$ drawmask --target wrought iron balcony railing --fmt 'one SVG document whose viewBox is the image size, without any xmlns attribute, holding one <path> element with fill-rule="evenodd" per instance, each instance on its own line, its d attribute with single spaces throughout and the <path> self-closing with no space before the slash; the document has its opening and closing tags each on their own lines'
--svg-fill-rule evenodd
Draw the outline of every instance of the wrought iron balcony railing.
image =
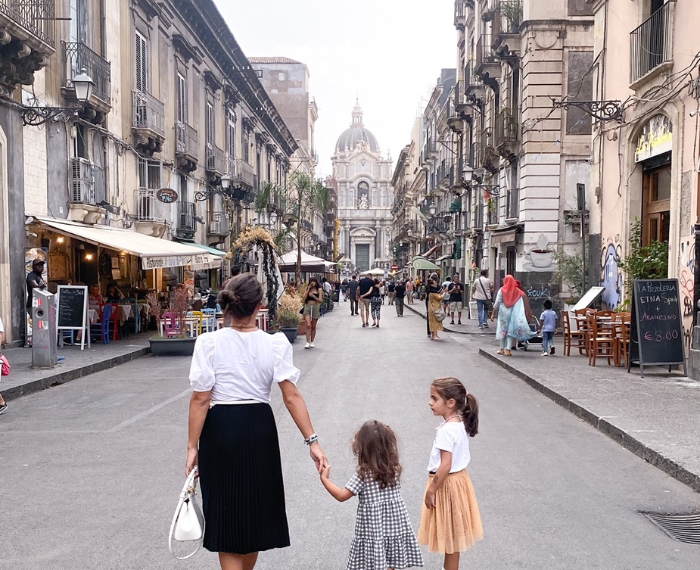
<svg viewBox="0 0 700 570">
<path fill-rule="evenodd" d="M 241 185 L 245 186 L 247 190 L 252 190 L 257 189 L 257 177 L 255 173 L 255 168 L 244 160 L 238 158 L 235 162 L 234 174 L 232 176 L 232 182 L 237 182 Z"/>
<path fill-rule="evenodd" d="M 463 30 L 466 24 L 466 8 L 464 0 L 455 0 L 454 7 L 454 24 L 457 29 L 461 29 Z"/>
<path fill-rule="evenodd" d="M 103 58 L 82 42 L 68 42 L 62 41 L 64 60 L 65 87 L 74 89 L 73 78 L 85 69 L 87 73 L 94 82 L 93 95 L 111 107 L 111 63 Z"/>
<path fill-rule="evenodd" d="M 523 16 L 523 11 L 522 0 L 500 0 L 497 5 L 492 25 L 494 40 L 499 37 L 505 35 L 518 35 Z"/>
<path fill-rule="evenodd" d="M 179 202 L 179 207 L 178 230 L 193 231 L 196 229 L 195 216 L 196 212 L 194 203 L 181 201 L 183 202 Z"/>
<path fill-rule="evenodd" d="M 500 66 L 500 62 L 497 56 L 492 49 L 492 36 L 489 34 L 482 34 L 477 41 L 475 57 L 475 64 L 474 73 L 479 76 L 492 74 L 497 66 Z"/>
<path fill-rule="evenodd" d="M 515 109 L 505 108 L 498 113 L 496 121 L 496 132 L 495 143 L 497 147 L 503 144 L 516 143 L 519 139 L 519 126 L 517 118 L 517 112 Z"/>
<path fill-rule="evenodd" d="M 226 156 L 223 150 L 215 145 L 209 143 L 206 150 L 207 170 L 220 175 L 226 174 L 227 168 Z"/>
<path fill-rule="evenodd" d="M 55 0 L 0 0 L 0 13 L 5 15 L 37 38 L 52 48 L 55 48 L 55 43 L 54 36 L 56 15 L 55 8 Z"/>
<path fill-rule="evenodd" d="M 164 117 L 165 111 L 164 104 L 149 93 L 140 91 L 133 91 L 133 127 L 137 129 L 145 129 L 149 130 L 164 138 Z"/>
<path fill-rule="evenodd" d="M 223 236 L 229 235 L 230 231 L 230 223 L 228 217 L 222 212 L 210 212 L 208 231 L 208 235 Z"/>
<path fill-rule="evenodd" d="M 672 20 L 674 2 L 667 2 L 630 34 L 630 83 L 633 83 L 657 67 L 664 63 L 672 61 L 672 41 L 673 37 Z"/>
<path fill-rule="evenodd" d="M 176 152 L 179 154 L 186 155 L 195 159 L 198 159 L 198 133 L 196 129 L 185 123 L 177 121 L 176 126 Z"/>
<path fill-rule="evenodd" d="M 137 191 L 137 221 L 154 222 L 164 222 L 168 217 L 170 206 L 159 201 L 156 197 L 157 190 L 148 188 L 139 188 Z"/>
</svg>

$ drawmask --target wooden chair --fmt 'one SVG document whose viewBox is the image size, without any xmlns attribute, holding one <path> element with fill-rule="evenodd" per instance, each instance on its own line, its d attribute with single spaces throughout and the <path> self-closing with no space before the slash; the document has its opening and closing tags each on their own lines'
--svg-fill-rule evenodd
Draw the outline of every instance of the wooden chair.
<svg viewBox="0 0 700 570">
<path fill-rule="evenodd" d="M 110 321 L 112 306 L 108 304 L 102 307 L 101 316 L 101 321 L 90 325 L 90 334 L 92 339 L 99 338 L 103 344 L 110 344 Z"/>
<path fill-rule="evenodd" d="M 203 322 L 206 318 L 205 314 L 201 311 L 197 310 L 187 312 L 187 317 L 192 319 L 196 319 L 199 321 L 196 325 L 196 332 L 195 337 L 203 332 Z"/>
<path fill-rule="evenodd" d="M 629 345 L 630 323 L 620 319 L 613 322 L 613 332 L 615 344 L 614 347 L 614 360 L 615 366 L 622 366 L 627 367 L 629 354 Z"/>
<path fill-rule="evenodd" d="M 116 303 L 112 303 L 104 307 L 111 306 L 110 322 L 111 321 L 109 329 L 110 335 L 111 340 L 118 340 L 121 338 L 120 329 L 120 324 L 119 320 L 120 316 L 119 305 Z"/>
<path fill-rule="evenodd" d="M 586 349 L 586 332 L 581 330 L 573 331 L 571 329 L 571 325 L 570 316 L 568 311 L 562 310 L 561 313 L 561 320 L 563 329 L 564 343 L 564 353 L 566 356 L 570 356 L 572 342 L 574 347 L 578 349 L 580 355 L 583 355 Z"/>
<path fill-rule="evenodd" d="M 121 303 L 130 305 L 132 310 L 132 314 L 125 324 L 125 327 L 128 333 L 129 327 L 133 327 L 134 334 L 141 332 L 142 325 L 141 324 L 141 316 L 138 303 L 136 298 L 126 298 Z"/>
<path fill-rule="evenodd" d="M 161 319 L 163 323 L 165 336 L 168 338 L 179 336 L 181 336 L 180 321 L 177 314 L 168 312 L 162 315 Z"/>
<path fill-rule="evenodd" d="M 594 314 L 595 310 L 588 308 L 584 308 L 586 309 L 575 310 L 574 315 L 577 325 L 577 332 L 583 333 L 584 340 L 583 342 L 584 346 L 583 350 L 583 354 L 588 355 L 588 331 L 587 316 L 590 314 Z"/>
<path fill-rule="evenodd" d="M 614 356 L 615 342 L 611 328 L 602 329 L 599 324 L 596 318 L 598 314 L 589 314 L 587 317 L 587 333 L 588 349 L 589 365 L 596 366 L 597 356 L 606 356 L 609 365 Z"/>
</svg>

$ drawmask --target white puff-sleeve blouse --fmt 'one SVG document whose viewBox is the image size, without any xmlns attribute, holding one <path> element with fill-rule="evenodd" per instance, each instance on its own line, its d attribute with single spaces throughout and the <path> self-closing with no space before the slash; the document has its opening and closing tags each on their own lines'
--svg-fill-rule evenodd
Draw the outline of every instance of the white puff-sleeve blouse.
<svg viewBox="0 0 700 570">
<path fill-rule="evenodd" d="M 297 384 L 301 372 L 293 365 L 293 348 L 283 333 L 270 334 L 260 331 L 244 333 L 231 328 L 224 328 L 217 331 L 200 335 L 196 340 L 190 372 L 190 383 L 193 391 L 200 392 L 212 391 L 211 400 L 213 404 L 247 400 L 269 403 L 272 384 L 287 380 Z"/>
</svg>

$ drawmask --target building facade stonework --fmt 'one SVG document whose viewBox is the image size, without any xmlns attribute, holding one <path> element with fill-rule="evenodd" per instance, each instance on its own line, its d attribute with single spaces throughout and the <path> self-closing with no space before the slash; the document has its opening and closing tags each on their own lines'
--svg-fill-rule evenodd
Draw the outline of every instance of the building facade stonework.
<svg viewBox="0 0 700 570">
<path fill-rule="evenodd" d="M 332 158 L 333 176 L 337 184 L 339 232 L 339 254 L 343 254 L 347 268 L 351 271 L 363 271 L 378 267 L 389 270 L 393 258 L 392 249 L 393 218 L 391 211 L 394 200 L 394 190 L 391 184 L 392 162 L 390 158 L 384 158 L 374 135 L 364 127 L 362 110 L 358 103 L 353 110 L 351 127 L 340 135 Z"/>
</svg>

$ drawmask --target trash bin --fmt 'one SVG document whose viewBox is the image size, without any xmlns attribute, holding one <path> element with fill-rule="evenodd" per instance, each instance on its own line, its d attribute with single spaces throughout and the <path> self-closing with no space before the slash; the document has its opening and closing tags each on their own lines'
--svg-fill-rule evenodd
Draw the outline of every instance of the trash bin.
<svg viewBox="0 0 700 570">
<path fill-rule="evenodd" d="M 469 311 L 470 319 L 478 320 L 478 306 L 476 301 L 470 301 L 469 304 Z"/>
<path fill-rule="evenodd" d="M 32 315 L 32 368 L 53 368 L 57 363 L 57 319 L 55 298 L 53 294 L 35 288 L 33 292 Z"/>
</svg>

